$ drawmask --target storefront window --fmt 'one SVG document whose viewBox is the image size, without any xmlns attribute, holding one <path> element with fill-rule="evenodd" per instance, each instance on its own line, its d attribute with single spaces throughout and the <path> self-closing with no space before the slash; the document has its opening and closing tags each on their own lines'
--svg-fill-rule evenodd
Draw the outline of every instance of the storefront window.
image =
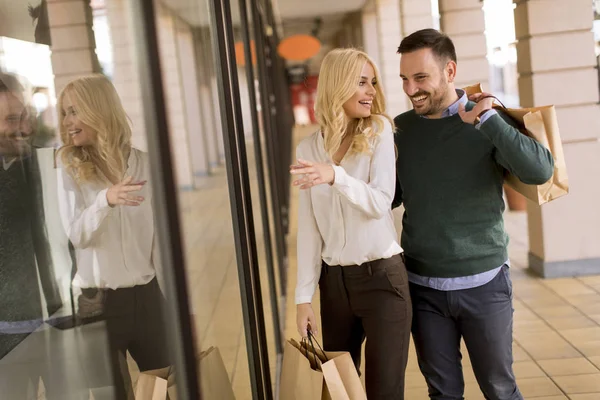
<svg viewBox="0 0 600 400">
<path fill-rule="evenodd" d="M 9 399 L 143 399 L 147 390 L 161 390 L 172 399 L 200 392 L 207 398 L 272 398 L 275 394 L 282 339 L 280 307 L 285 295 L 285 213 L 287 196 L 282 187 L 286 157 L 277 153 L 289 127 L 274 111 L 280 96 L 274 41 L 258 28 L 270 19 L 263 1 L 163 0 L 150 5 L 140 0 L 42 1 L 20 10 L 0 4 L 0 212 L 0 394 Z"/>
</svg>

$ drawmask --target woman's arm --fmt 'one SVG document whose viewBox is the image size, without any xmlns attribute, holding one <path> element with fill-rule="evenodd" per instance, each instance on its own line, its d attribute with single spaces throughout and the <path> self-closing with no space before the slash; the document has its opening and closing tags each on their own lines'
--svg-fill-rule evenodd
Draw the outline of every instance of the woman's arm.
<svg viewBox="0 0 600 400">
<path fill-rule="evenodd" d="M 295 299 L 297 304 L 311 303 L 315 291 L 319 280 L 322 264 L 322 239 L 317 224 L 312 205 L 311 194 L 311 189 L 299 191 L 298 220 L 297 247 L 297 281 Z M 302 158 L 300 148 L 297 151 L 297 158 Z"/>
<path fill-rule="evenodd" d="M 63 168 L 58 168 L 58 196 L 61 219 L 66 233 L 75 248 L 84 248 L 89 247 L 96 235 L 98 230 L 105 219 L 112 211 L 107 199 L 107 189 L 100 191 L 91 205 L 86 207 L 81 189 L 68 172 Z"/>
<path fill-rule="evenodd" d="M 335 178 L 332 186 L 355 208 L 363 212 L 370 218 L 380 219 L 390 212 L 396 188 L 396 171 L 394 141 L 392 127 L 386 122 L 384 130 L 379 137 L 372 154 L 369 179 L 368 183 L 350 176 L 341 166 L 334 166 Z"/>
</svg>

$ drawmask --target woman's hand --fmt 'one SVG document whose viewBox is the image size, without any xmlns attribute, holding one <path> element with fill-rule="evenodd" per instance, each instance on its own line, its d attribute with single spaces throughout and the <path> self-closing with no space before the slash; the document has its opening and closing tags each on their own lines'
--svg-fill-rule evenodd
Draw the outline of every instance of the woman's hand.
<svg viewBox="0 0 600 400">
<path fill-rule="evenodd" d="M 140 191 L 147 181 L 136 182 L 132 182 L 134 178 L 130 176 L 125 178 L 124 180 L 108 189 L 106 196 L 109 206 L 113 207 L 117 205 L 138 206 L 144 201 L 144 197 L 140 196 L 135 196 L 129 193 Z"/>
<path fill-rule="evenodd" d="M 308 338 L 308 329 L 310 328 L 311 333 L 315 335 L 318 333 L 318 328 L 315 316 L 312 307 L 311 303 L 306 303 L 302 304 L 297 304 L 297 327 L 298 331 L 302 338 Z"/>
<path fill-rule="evenodd" d="M 290 166 L 290 173 L 293 175 L 303 175 L 305 176 L 293 182 L 293 186 L 300 186 L 300 189 L 307 189 L 320 184 L 333 184 L 335 179 L 335 172 L 332 165 L 321 163 L 314 163 L 306 160 L 298 159 L 298 164 Z"/>
</svg>

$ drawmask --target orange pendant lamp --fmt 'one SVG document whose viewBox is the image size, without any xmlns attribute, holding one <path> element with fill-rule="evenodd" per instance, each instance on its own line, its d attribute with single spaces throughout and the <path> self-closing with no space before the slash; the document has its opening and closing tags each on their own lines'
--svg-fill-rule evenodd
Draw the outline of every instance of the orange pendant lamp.
<svg viewBox="0 0 600 400">
<path fill-rule="evenodd" d="M 309 59 L 318 54 L 321 48 L 321 42 L 316 38 L 314 36 L 302 34 L 290 36 L 281 41 L 278 47 L 278 53 L 283 58 L 290 61 L 304 61 Z"/>
</svg>

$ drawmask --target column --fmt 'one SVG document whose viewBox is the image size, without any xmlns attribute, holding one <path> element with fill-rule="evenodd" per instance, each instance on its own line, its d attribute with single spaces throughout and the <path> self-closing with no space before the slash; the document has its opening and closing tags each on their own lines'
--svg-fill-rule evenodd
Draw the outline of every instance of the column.
<svg viewBox="0 0 600 400">
<path fill-rule="evenodd" d="M 133 24 L 128 0 L 111 0 L 106 2 L 107 15 L 109 23 L 113 55 L 113 72 L 112 81 L 121 99 L 124 108 L 132 123 L 132 144 L 143 151 L 147 151 L 147 143 L 140 82 L 138 75 L 138 68 L 135 62 L 135 46 L 132 28 Z"/>
<path fill-rule="evenodd" d="M 192 31 L 189 25 L 181 21 L 177 27 L 177 33 L 178 51 L 180 62 L 182 82 L 182 86 L 185 102 L 188 132 L 190 145 L 191 160 L 194 176 L 205 176 L 209 175 L 210 169 L 208 155 L 208 150 L 203 136 L 207 135 L 207 130 L 203 124 L 204 115 L 200 102 L 197 77 L 198 65 L 196 60 L 194 40 Z"/>
<path fill-rule="evenodd" d="M 458 61 L 457 76 L 455 83 L 458 88 L 481 82 L 484 90 L 489 90 L 489 64 L 487 58 L 487 45 L 485 35 L 485 25 L 484 12 L 482 8 L 483 2 L 479 0 L 440 0 L 441 24 L 441 30 L 453 40 L 456 48 Z"/>
<path fill-rule="evenodd" d="M 363 11 L 361 16 L 362 20 L 363 46 L 363 50 L 374 60 L 378 67 L 381 66 L 379 50 L 380 46 L 380 41 L 378 35 L 378 23 L 376 10 L 374 7 L 368 8 L 366 7 Z"/>
<path fill-rule="evenodd" d="M 171 149 L 177 175 L 177 184 L 183 190 L 190 190 L 194 188 L 194 181 L 190 150 L 186 110 L 183 89 L 183 85 L 177 48 L 175 18 L 169 10 L 159 5 L 158 11 L 157 28 L 162 76 L 168 119 L 169 132 L 171 140 Z"/>
<path fill-rule="evenodd" d="M 598 80 L 592 26 L 592 2 L 585 0 L 571 0 L 567 2 L 560 0 L 526 0 L 516 2 L 515 17 L 517 43 L 520 100 L 523 107 L 547 105 L 552 104 L 556 106 L 570 183 L 570 194 L 540 207 L 529 203 L 528 208 L 529 236 L 530 245 L 529 268 L 545 277 L 573 276 L 600 273 L 600 215 L 597 211 L 600 188 L 597 183 L 600 172 L 600 114 Z"/>
<path fill-rule="evenodd" d="M 375 5 L 377 20 L 377 33 L 379 40 L 379 66 L 382 77 L 385 92 L 387 100 L 387 111 L 389 115 L 393 117 L 408 110 L 407 98 L 403 90 L 403 86 L 402 81 L 399 76 L 399 66 L 400 58 L 397 53 L 397 49 L 402 39 L 401 13 L 399 0 L 376 0 Z"/>
<path fill-rule="evenodd" d="M 52 45 L 52 53 L 51 57 L 53 70 L 55 78 L 55 90 L 58 95 L 66 84 L 73 79 L 83 75 L 95 72 L 100 72 L 100 67 L 95 52 L 95 41 L 92 26 L 92 11 L 87 0 L 48 0 L 48 16 Z"/>
<path fill-rule="evenodd" d="M 203 123 L 205 130 L 204 139 L 206 146 L 210 169 L 211 171 L 221 164 L 221 155 L 224 151 L 220 143 L 222 143 L 222 133 L 219 104 L 214 95 L 213 91 L 215 76 L 214 64 L 210 32 L 207 27 L 195 27 L 193 31 L 196 58 L 198 67 L 197 70 L 198 91 L 202 109 Z"/>
<path fill-rule="evenodd" d="M 403 37 L 407 36 L 416 31 L 427 28 L 440 29 L 440 21 L 438 1 L 436 0 L 401 0 L 401 9 L 402 19 Z"/>
</svg>

